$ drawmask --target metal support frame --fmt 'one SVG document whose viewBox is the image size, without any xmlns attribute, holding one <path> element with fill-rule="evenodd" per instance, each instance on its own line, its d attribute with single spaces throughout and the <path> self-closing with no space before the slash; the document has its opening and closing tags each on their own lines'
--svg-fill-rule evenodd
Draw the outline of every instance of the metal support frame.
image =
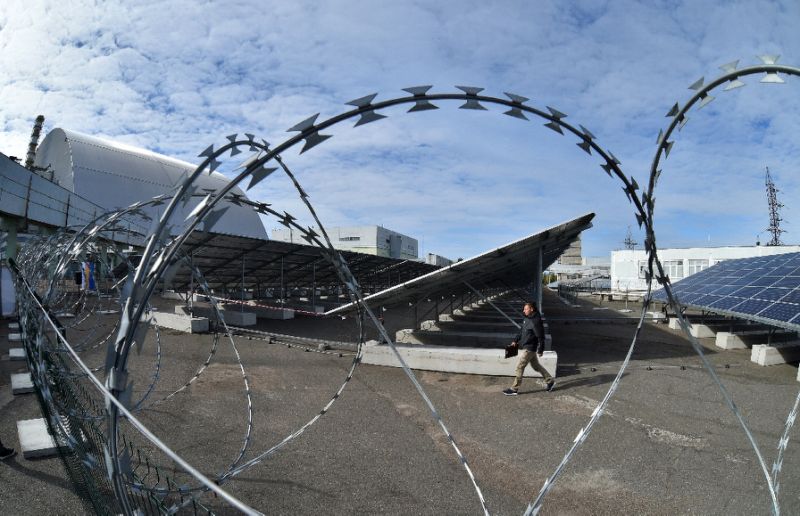
<svg viewBox="0 0 800 516">
<path fill-rule="evenodd" d="M 464 281 L 464 284 L 474 292 L 478 297 L 482 299 L 489 304 L 502 315 L 507 319 L 517 328 L 521 328 L 521 326 L 496 305 L 487 297 L 482 294 L 474 287 L 468 282 Z"/>
</svg>

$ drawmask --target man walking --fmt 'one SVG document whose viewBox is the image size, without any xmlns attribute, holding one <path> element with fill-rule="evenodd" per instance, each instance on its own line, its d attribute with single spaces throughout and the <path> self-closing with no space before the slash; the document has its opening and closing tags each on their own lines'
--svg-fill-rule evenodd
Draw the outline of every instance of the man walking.
<svg viewBox="0 0 800 516">
<path fill-rule="evenodd" d="M 510 396 L 517 395 L 522 380 L 525 367 L 530 363 L 532 367 L 542 375 L 546 382 L 546 388 L 548 392 L 552 391 L 555 382 L 553 378 L 539 362 L 538 357 L 542 356 L 544 345 L 544 329 L 541 317 L 534 302 L 524 304 L 523 313 L 525 317 L 520 331 L 510 344 L 519 348 L 519 359 L 516 369 L 516 377 L 512 387 L 503 390 L 503 394 Z"/>
</svg>

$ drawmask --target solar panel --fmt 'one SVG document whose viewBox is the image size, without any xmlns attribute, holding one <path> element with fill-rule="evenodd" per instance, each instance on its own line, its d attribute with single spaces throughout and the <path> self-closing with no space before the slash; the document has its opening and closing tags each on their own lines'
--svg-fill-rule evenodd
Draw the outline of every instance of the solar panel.
<svg viewBox="0 0 800 516">
<path fill-rule="evenodd" d="M 706 310 L 797 330 L 800 326 L 800 252 L 724 261 L 672 284 L 672 290 L 680 304 Z M 654 299 L 666 301 L 665 291 L 661 289 L 652 294 Z"/>
</svg>

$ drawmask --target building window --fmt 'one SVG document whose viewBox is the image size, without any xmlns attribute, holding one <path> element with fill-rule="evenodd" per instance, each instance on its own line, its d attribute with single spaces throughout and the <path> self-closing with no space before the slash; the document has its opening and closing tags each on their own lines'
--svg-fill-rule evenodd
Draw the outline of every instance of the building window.
<svg viewBox="0 0 800 516">
<path fill-rule="evenodd" d="M 339 240 L 342 241 L 359 241 L 361 237 L 357 236 L 351 236 L 349 237 L 340 237 Z"/>
<path fill-rule="evenodd" d="M 683 260 L 667 260 L 663 262 L 664 271 L 668 276 L 671 280 L 682 278 L 684 277 L 683 268 Z"/>
<path fill-rule="evenodd" d="M 707 259 L 688 259 L 687 262 L 687 276 L 689 276 L 704 270 L 709 267 L 709 263 Z"/>
<path fill-rule="evenodd" d="M 647 264 L 649 263 L 646 261 L 638 261 L 638 277 L 641 279 L 645 279 L 648 268 Z"/>
</svg>

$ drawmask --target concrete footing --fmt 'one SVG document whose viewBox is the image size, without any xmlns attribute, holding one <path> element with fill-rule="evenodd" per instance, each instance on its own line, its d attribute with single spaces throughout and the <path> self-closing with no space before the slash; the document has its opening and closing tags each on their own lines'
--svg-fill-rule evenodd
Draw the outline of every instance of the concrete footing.
<svg viewBox="0 0 800 516">
<path fill-rule="evenodd" d="M 9 333 L 7 338 L 9 342 L 18 342 L 22 341 L 22 335 L 19 333 Z"/>
<path fill-rule="evenodd" d="M 430 345 L 477 348 L 496 347 L 503 347 L 511 341 L 516 333 L 506 332 L 450 331 L 445 332 L 439 331 L 419 330 L 403 329 L 396 332 L 395 339 L 397 343 L 421 345 Z"/>
<path fill-rule="evenodd" d="M 434 371 L 499 376 L 514 376 L 517 363 L 517 357 L 505 359 L 503 349 L 471 348 L 396 344 L 397 349 L 410 368 L 414 369 Z M 366 364 L 401 367 L 389 345 L 379 344 L 375 341 L 368 341 L 364 347 L 362 362 Z M 557 367 L 557 352 L 547 350 L 539 360 L 542 365 L 551 375 L 555 376 Z M 526 367 L 525 377 L 542 377 L 530 367 Z"/>
<path fill-rule="evenodd" d="M 493 332 L 421 330 L 403 329 L 396 332 L 395 342 L 404 344 L 442 346 L 474 348 L 504 348 L 516 336 L 516 332 Z M 552 345 L 552 336 L 546 329 L 545 338 L 545 349 L 550 349 Z"/>
<path fill-rule="evenodd" d="M 58 447 L 52 435 L 49 433 L 47 425 L 43 418 L 25 420 L 17 421 L 17 425 L 19 441 L 23 457 L 27 459 L 53 456 L 58 453 Z"/>
<path fill-rule="evenodd" d="M 295 311 L 287 308 L 276 308 L 254 305 L 248 305 L 247 310 L 255 314 L 259 318 L 284 320 L 293 319 L 295 316 Z"/>
<path fill-rule="evenodd" d="M 715 337 L 717 333 L 715 329 L 708 325 L 696 323 L 690 326 L 690 334 L 696 338 L 711 338 Z"/>
<path fill-rule="evenodd" d="M 185 300 L 188 293 L 183 293 L 171 291 L 166 291 L 161 293 L 161 299 L 180 300 Z"/>
<path fill-rule="evenodd" d="M 224 319 L 226 324 L 234 326 L 251 326 L 256 324 L 256 314 L 250 311 L 249 306 L 247 312 L 241 312 L 241 305 L 224 305 L 220 307 L 220 313 Z M 216 321 L 217 317 L 217 313 L 212 306 L 206 305 L 193 305 L 193 312 L 196 317 L 206 318 L 208 320 Z M 176 314 L 186 316 L 188 311 L 187 307 L 177 305 L 174 309 Z"/>
<path fill-rule="evenodd" d="M 12 361 L 26 361 L 26 354 L 24 348 L 9 348 L 9 359 Z"/>
<path fill-rule="evenodd" d="M 782 364 L 800 360 L 800 341 L 790 341 L 792 342 L 778 343 L 771 345 L 753 345 L 751 353 L 751 361 L 763 366 Z"/>
<path fill-rule="evenodd" d="M 745 331 L 733 332 L 723 331 L 717 332 L 715 345 L 723 349 L 745 349 L 760 344 L 766 344 L 769 342 L 781 342 L 795 339 L 797 334 L 793 332 L 783 331 L 772 332 L 763 330 Z"/>
<path fill-rule="evenodd" d="M 30 373 L 19 373 L 17 374 L 11 374 L 10 378 L 11 382 L 12 394 L 16 395 L 19 394 L 24 394 L 34 392 L 34 384 Z"/>
<path fill-rule="evenodd" d="M 715 345 L 722 349 L 745 349 L 749 347 L 742 334 L 733 333 L 724 331 L 719 331 L 715 337 Z"/>
<path fill-rule="evenodd" d="M 241 311 L 241 307 L 237 305 L 224 306 L 221 311 L 220 311 L 226 323 L 227 324 L 235 326 L 252 326 L 256 324 L 257 316 L 248 307 L 248 311 Z"/>
<path fill-rule="evenodd" d="M 12 322 L 8 323 L 8 329 L 15 329 L 13 330 L 19 329 L 19 323 L 17 322 Z"/>
<path fill-rule="evenodd" d="M 164 312 L 152 312 L 150 319 L 151 324 L 155 324 L 161 327 L 173 329 L 186 333 L 204 333 L 209 331 L 209 320 L 204 317 L 192 317 L 188 315 Z"/>
</svg>

